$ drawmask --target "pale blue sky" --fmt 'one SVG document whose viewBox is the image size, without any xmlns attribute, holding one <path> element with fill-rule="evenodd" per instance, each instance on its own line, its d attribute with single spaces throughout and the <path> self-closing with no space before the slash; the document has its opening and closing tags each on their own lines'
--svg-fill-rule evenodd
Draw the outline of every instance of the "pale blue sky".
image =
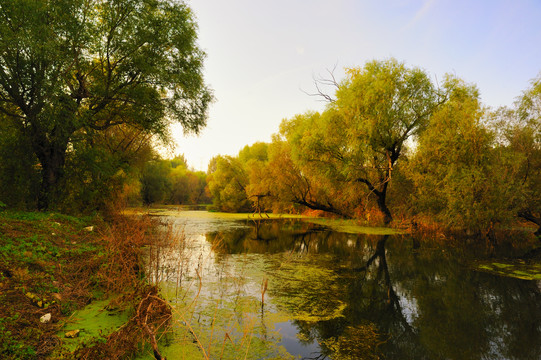
<svg viewBox="0 0 541 360">
<path fill-rule="evenodd" d="M 281 120 L 309 110 L 321 110 L 325 104 L 303 93 L 313 91 L 313 76 L 323 75 L 337 64 L 335 73 L 340 80 L 344 67 L 362 66 L 366 61 L 393 57 L 411 66 L 423 68 L 435 79 L 441 79 L 445 73 L 453 73 L 466 81 L 478 85 L 484 104 L 491 106 L 510 105 L 541 71 L 541 0 L 378 0 L 226 0 L 187 0 L 199 23 L 199 44 L 206 52 L 205 75 L 207 83 L 214 89 L 216 101 L 210 108 L 208 125 L 198 137 L 183 137 L 180 129 L 174 129 L 177 145 L 174 153 L 184 153 L 190 165 L 199 170 L 206 170 L 208 162 L 215 154 L 236 155 L 241 148 L 257 141 L 270 141 L 271 135 L 277 132 Z"/>
</svg>

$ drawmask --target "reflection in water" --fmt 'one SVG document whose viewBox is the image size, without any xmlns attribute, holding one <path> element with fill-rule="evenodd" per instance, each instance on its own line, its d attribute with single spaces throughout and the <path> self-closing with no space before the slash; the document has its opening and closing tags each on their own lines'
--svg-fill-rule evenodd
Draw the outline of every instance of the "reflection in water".
<svg viewBox="0 0 541 360">
<path fill-rule="evenodd" d="M 197 264 L 197 270 L 182 268 L 183 289 L 189 288 L 188 284 L 198 278 L 209 287 L 192 291 L 187 297 L 199 293 L 200 305 L 193 313 L 213 325 L 217 315 L 208 313 L 208 304 L 222 303 L 211 310 L 231 317 L 228 307 L 234 308 L 235 324 L 246 324 L 248 313 L 252 323 L 253 339 L 259 339 L 258 345 L 245 351 L 248 358 L 285 356 L 280 347 L 284 347 L 291 354 L 314 359 L 374 359 L 383 357 L 389 359 L 541 359 L 541 299 L 540 282 L 498 277 L 490 274 L 473 271 L 466 250 L 422 243 L 418 240 L 400 236 L 373 236 L 338 233 L 303 221 L 283 220 L 268 220 L 233 222 L 228 227 L 221 222 L 212 223 L 207 219 L 205 224 L 193 222 L 184 224 L 190 245 L 177 254 L 191 251 L 192 264 Z M 268 289 L 262 305 L 261 283 L 268 278 Z M 214 333 L 214 338 L 222 341 L 221 335 Z M 175 261 L 170 261 L 169 266 L 175 268 Z M 218 353 L 210 358 L 220 358 Z"/>
</svg>

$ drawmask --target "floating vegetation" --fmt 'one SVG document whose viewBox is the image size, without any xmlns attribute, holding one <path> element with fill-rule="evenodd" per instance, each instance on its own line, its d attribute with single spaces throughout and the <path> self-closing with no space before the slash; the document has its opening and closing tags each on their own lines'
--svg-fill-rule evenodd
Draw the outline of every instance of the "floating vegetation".
<svg viewBox="0 0 541 360">
<path fill-rule="evenodd" d="M 514 262 L 510 262 L 506 263 L 498 262 L 485 262 L 477 264 L 477 269 L 481 271 L 488 272 L 496 275 L 516 278 L 524 280 L 541 280 L 541 263 L 530 264 L 523 261 L 518 261 Z"/>
<path fill-rule="evenodd" d="M 144 208 L 134 208 L 123 211 L 127 215 L 142 215 L 147 214 L 153 216 L 168 216 L 192 219 L 242 220 L 253 219 L 296 219 L 309 218 L 303 215 L 287 214 L 282 214 L 264 213 L 260 214 L 252 213 L 236 213 L 214 212 L 195 210 L 185 210 L 179 207 L 177 208 L 168 207 L 166 208 L 152 208 L 148 209 Z"/>
<path fill-rule="evenodd" d="M 347 305 L 339 297 L 343 292 L 337 275 L 333 270 L 324 268 L 312 261 L 309 256 L 301 259 L 291 259 L 280 264 L 270 273 L 271 279 L 271 292 L 277 305 L 289 313 L 293 319 L 300 321 L 313 322 L 326 321 L 344 316 L 343 312 Z"/>
<path fill-rule="evenodd" d="M 108 300 L 95 301 L 83 309 L 75 312 L 68 322 L 58 334 L 59 338 L 63 338 L 63 345 L 64 349 L 72 353 L 82 345 L 87 344 L 98 339 L 102 339 L 123 325 L 128 319 L 128 314 L 124 312 L 107 310 Z M 76 330 L 79 336 L 68 336 L 65 334 L 73 334 Z"/>
<path fill-rule="evenodd" d="M 380 235 L 390 235 L 401 234 L 405 232 L 399 229 L 383 227 L 371 227 L 361 226 L 357 224 L 355 220 L 332 219 L 320 218 L 307 218 L 306 220 L 312 223 L 320 225 L 326 226 L 336 231 L 344 233 L 355 234 Z"/>
<path fill-rule="evenodd" d="M 373 360 L 380 359 L 378 352 L 378 347 L 386 341 L 383 336 L 379 334 L 375 324 L 367 322 L 366 324 L 360 324 L 356 326 L 349 326 L 344 330 L 343 334 L 337 337 L 331 337 L 322 341 L 322 345 L 331 353 L 333 359 L 350 360 L 368 359 Z"/>
</svg>

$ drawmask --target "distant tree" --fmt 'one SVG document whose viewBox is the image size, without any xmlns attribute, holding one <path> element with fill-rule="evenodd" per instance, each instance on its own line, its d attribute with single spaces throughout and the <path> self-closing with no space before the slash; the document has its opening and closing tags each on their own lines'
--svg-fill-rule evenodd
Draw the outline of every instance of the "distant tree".
<svg viewBox="0 0 541 360">
<path fill-rule="evenodd" d="M 146 205 L 150 205 L 154 203 L 163 203 L 167 196 L 167 195 L 171 193 L 171 184 L 169 180 L 169 177 L 171 169 L 169 161 L 159 160 L 155 160 L 147 163 L 144 168 L 140 181 L 141 181 L 141 198 Z"/>
<path fill-rule="evenodd" d="M 242 163 L 247 163 L 251 160 L 255 160 L 257 161 L 264 162 L 268 160 L 268 148 L 269 144 L 261 142 L 257 142 L 251 145 L 247 145 L 239 151 L 238 158 Z"/>
<path fill-rule="evenodd" d="M 188 190 L 189 188 L 188 197 L 188 204 L 209 204 L 210 200 L 206 190 L 207 184 L 206 180 L 207 176 L 206 176 L 205 172 L 199 171 L 190 171 L 187 173 L 188 183 Z"/>
<path fill-rule="evenodd" d="M 171 163 L 172 170 L 168 176 L 171 188 L 171 192 L 167 199 L 169 203 L 176 204 L 184 204 L 188 203 L 189 197 L 188 170 L 183 163 L 179 164 L 175 164 L 175 160 L 173 160 L 169 163 Z"/>
<path fill-rule="evenodd" d="M 177 156 L 170 160 L 171 167 L 174 169 L 180 166 L 181 167 L 185 169 L 188 169 L 188 164 L 186 159 L 184 155 L 177 155 Z"/>
<path fill-rule="evenodd" d="M 209 192 L 212 198 L 214 207 L 219 210 L 229 212 L 243 212 L 250 211 L 251 207 L 246 192 L 246 188 L 248 180 L 243 164 L 239 161 L 237 157 L 225 156 L 217 156 L 210 162 L 214 164 L 215 170 L 209 174 L 207 179 L 208 183 Z"/>
<path fill-rule="evenodd" d="M 180 122 L 186 131 L 196 132 L 205 125 L 207 108 L 212 96 L 204 84 L 201 71 L 204 55 L 196 43 L 196 27 L 191 10 L 182 2 L 167 0 L 62 0 L 58 1 L 0 0 L 0 111 L 16 124 L 18 132 L 27 139 L 40 164 L 41 182 L 38 203 L 38 209 L 46 209 L 55 201 L 64 172 L 67 155 L 78 138 L 122 124 L 130 124 L 136 128 L 165 137 L 170 120 Z M 4 116 L 0 121 L 5 124 Z"/>
<path fill-rule="evenodd" d="M 267 179 L 269 175 L 267 172 L 268 152 L 269 144 L 260 142 L 256 142 L 250 146 L 245 146 L 239 153 L 238 157 L 240 162 L 242 163 L 248 178 L 248 182 L 245 188 L 247 196 L 252 205 L 253 210 L 260 213 L 269 209 L 270 209 L 270 201 L 271 192 L 269 188 Z"/>
</svg>

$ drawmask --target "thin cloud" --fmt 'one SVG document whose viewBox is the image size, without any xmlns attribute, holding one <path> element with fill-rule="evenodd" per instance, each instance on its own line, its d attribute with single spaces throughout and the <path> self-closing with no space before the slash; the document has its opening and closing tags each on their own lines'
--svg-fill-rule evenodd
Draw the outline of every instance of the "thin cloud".
<svg viewBox="0 0 541 360">
<path fill-rule="evenodd" d="M 414 26 L 421 19 L 426 16 L 426 15 L 433 6 L 435 4 L 436 0 L 425 0 L 423 4 L 420 9 L 416 12 L 413 18 L 404 26 L 402 30 L 407 30 Z"/>
</svg>

